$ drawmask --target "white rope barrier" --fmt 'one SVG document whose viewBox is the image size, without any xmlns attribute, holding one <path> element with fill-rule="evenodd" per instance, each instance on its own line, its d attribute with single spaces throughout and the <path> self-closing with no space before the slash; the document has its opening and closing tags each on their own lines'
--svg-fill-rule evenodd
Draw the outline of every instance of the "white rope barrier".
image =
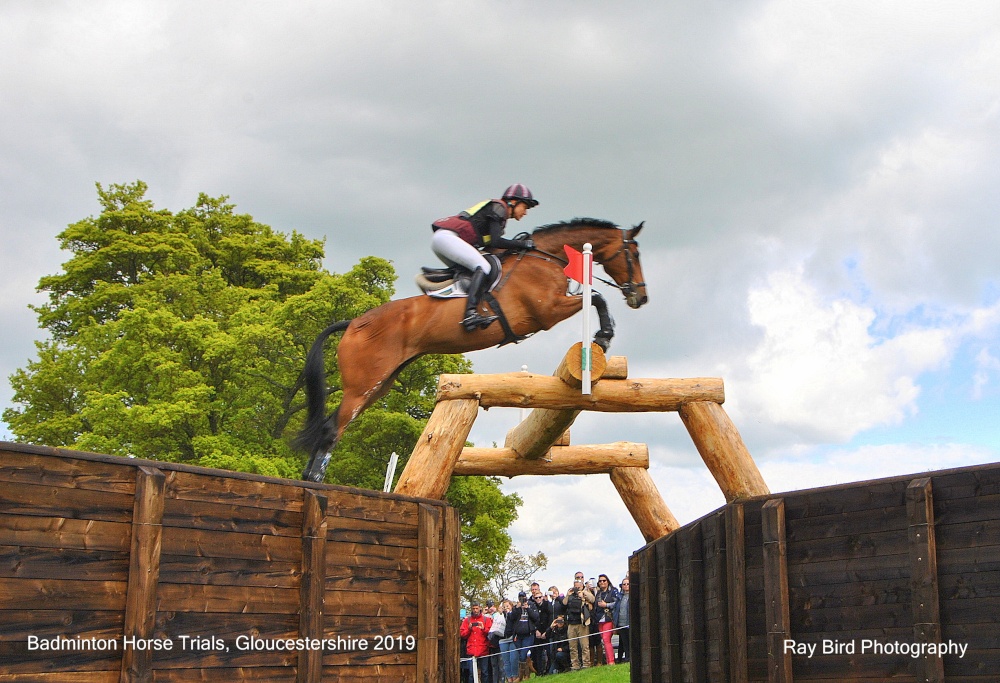
<svg viewBox="0 0 1000 683">
<path fill-rule="evenodd" d="M 547 641 L 529 646 L 512 648 L 504 652 L 495 653 L 479 657 L 475 656 L 460 659 L 460 662 L 473 662 L 474 671 L 478 670 L 475 666 L 478 659 L 486 659 L 524 650 L 529 650 L 533 647 L 545 646 L 563 643 L 567 643 L 573 640 L 577 640 L 588 639 L 592 636 L 598 636 L 604 632 L 598 631 L 574 638 L 570 638 L 554 641 Z M 623 630 L 630 627 L 626 626 L 608 630 L 612 632 Z M 478 683 L 478 674 L 476 674 L 477 678 Z"/>
</svg>

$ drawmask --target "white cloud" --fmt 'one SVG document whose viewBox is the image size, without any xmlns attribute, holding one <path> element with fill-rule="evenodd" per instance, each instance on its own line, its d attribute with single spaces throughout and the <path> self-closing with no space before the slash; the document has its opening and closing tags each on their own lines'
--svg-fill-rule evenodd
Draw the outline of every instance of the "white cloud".
<svg viewBox="0 0 1000 683">
<path fill-rule="evenodd" d="M 944 363 L 953 349 L 955 335 L 949 329 L 913 328 L 881 341 L 873 337 L 869 331 L 877 312 L 842 297 L 827 301 L 803 276 L 801 269 L 772 273 L 765 285 L 751 290 L 748 299 L 751 322 L 764 328 L 764 340 L 747 358 L 745 380 L 737 382 L 745 411 L 753 412 L 772 424 L 791 427 L 819 440 L 844 441 L 863 430 L 879 425 L 896 424 L 917 411 L 918 375 Z"/>
</svg>

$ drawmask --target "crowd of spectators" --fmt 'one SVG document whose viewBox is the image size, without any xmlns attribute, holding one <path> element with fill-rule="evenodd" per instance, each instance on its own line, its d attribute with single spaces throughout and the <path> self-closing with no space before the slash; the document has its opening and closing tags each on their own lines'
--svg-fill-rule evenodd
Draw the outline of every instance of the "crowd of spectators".
<svg viewBox="0 0 1000 683">
<path fill-rule="evenodd" d="M 576 572 L 572 586 L 563 593 L 556 585 L 543 592 L 537 582 L 530 584 L 530 592 L 520 591 L 516 599 L 502 599 L 498 605 L 492 600 L 470 602 L 468 614 L 460 624 L 463 681 L 473 681 L 472 666 L 477 667 L 480 683 L 516 683 L 527 680 L 531 675 L 542 676 L 577 670 L 592 666 L 611 665 L 629 661 L 629 580 L 626 576 L 617 587 L 605 573 L 585 581 L 583 572 Z"/>
</svg>

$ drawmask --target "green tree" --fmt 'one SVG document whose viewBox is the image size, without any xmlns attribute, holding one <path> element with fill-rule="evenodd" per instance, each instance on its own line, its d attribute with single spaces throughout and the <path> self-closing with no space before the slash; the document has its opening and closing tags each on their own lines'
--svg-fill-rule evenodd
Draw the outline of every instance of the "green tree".
<svg viewBox="0 0 1000 683">
<path fill-rule="evenodd" d="M 194 207 L 175 213 L 157 208 L 145 197 L 147 186 L 141 182 L 97 188 L 102 212 L 68 226 L 57 238 L 70 256 L 60 273 L 41 278 L 38 290 L 48 293 L 48 302 L 34 309 L 51 338 L 37 343 L 37 357 L 11 376 L 15 405 L 2 415 L 20 441 L 294 478 L 299 477 L 305 458 L 288 446 L 305 413 L 300 375 L 308 349 L 316 335 L 332 321 L 354 317 L 391 299 L 396 275 L 388 260 L 367 256 L 345 274 L 332 274 L 322 269 L 323 243 L 294 232 L 288 236 L 237 212 L 227 199 L 200 195 Z M 390 393 L 348 428 L 328 470 L 327 482 L 381 490 L 386 465 L 393 450 L 401 455 L 400 472 L 434 405 L 437 374 L 469 372 L 472 366 L 463 356 L 426 356 L 407 366 Z M 462 574 L 478 585 L 490 566 L 502 560 L 511 544 L 507 531 L 521 499 L 501 493 L 495 479 L 459 478 L 447 494 L 462 516 L 463 551 L 469 560 Z M 327 353 L 331 405 L 339 399 L 335 353 Z"/>
</svg>

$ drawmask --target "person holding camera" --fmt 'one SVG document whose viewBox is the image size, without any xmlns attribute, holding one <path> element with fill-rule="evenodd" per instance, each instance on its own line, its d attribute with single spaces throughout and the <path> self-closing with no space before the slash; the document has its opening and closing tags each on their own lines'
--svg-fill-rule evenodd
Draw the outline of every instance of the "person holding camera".
<svg viewBox="0 0 1000 683">
<path fill-rule="evenodd" d="M 563 599 L 563 603 L 566 607 L 565 616 L 571 665 L 571 669 L 575 671 L 590 666 L 591 662 L 588 640 L 589 636 L 589 626 L 591 619 L 591 610 L 594 604 L 594 595 L 586 589 L 582 577 L 574 581 L 573 587 L 567 591 Z"/>
<path fill-rule="evenodd" d="M 569 643 L 567 641 L 567 629 L 564 616 L 560 615 L 554 618 L 546 634 L 550 650 L 549 674 L 562 673 L 570 669 Z"/>
<path fill-rule="evenodd" d="M 519 664 L 517 681 L 526 681 L 530 675 L 528 656 L 529 650 L 534 642 L 534 636 L 539 624 L 540 617 L 538 608 L 533 601 L 529 600 L 525 592 L 521 591 L 518 595 L 518 602 L 511 611 L 507 618 L 507 634 L 513 636 L 513 641 L 517 651 Z"/>
<path fill-rule="evenodd" d="M 477 658 L 481 680 L 489 680 L 489 660 L 486 656 L 489 652 L 489 643 L 487 635 L 492 625 L 492 618 L 483 614 L 479 602 L 474 600 L 470 606 L 470 614 L 462 621 L 460 629 L 460 637 L 466 641 L 466 651 L 468 655 Z"/>
</svg>

